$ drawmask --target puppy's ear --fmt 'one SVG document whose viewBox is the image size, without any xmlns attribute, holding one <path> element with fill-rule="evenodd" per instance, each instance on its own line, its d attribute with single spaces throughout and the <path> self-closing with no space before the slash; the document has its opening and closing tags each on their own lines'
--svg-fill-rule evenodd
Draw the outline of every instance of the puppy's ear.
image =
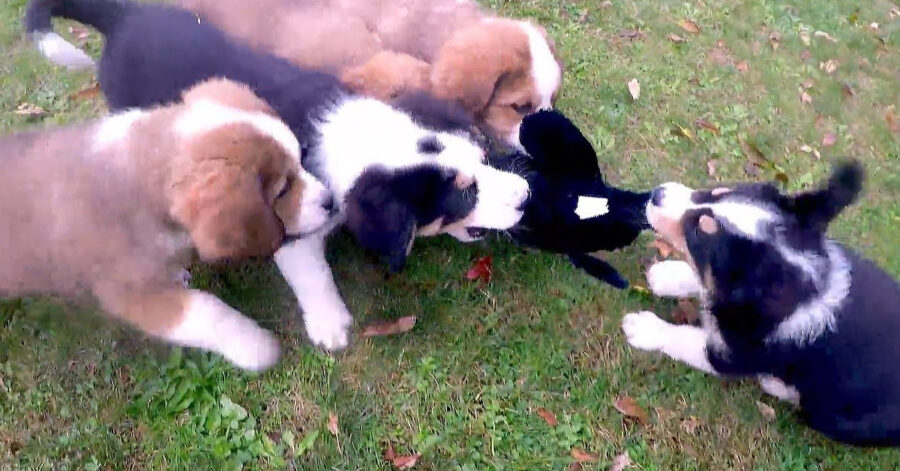
<svg viewBox="0 0 900 471">
<path fill-rule="evenodd" d="M 392 100 L 404 93 L 410 93 L 416 91 L 428 91 L 430 87 L 430 76 L 431 68 L 429 64 L 412 56 L 391 51 L 380 51 L 365 63 L 345 70 L 341 76 L 342 82 L 355 92 L 384 101 Z"/>
<path fill-rule="evenodd" d="M 786 200 L 787 209 L 795 215 L 800 223 L 805 227 L 824 232 L 830 222 L 848 206 L 854 202 L 861 191 L 864 179 L 864 170 L 862 164 L 854 160 L 839 164 L 830 177 L 826 185 L 818 190 L 799 194 Z"/>
<path fill-rule="evenodd" d="M 525 69 L 530 64 L 527 36 L 524 41 L 517 37 L 525 34 L 521 30 L 500 20 L 481 22 L 458 31 L 439 50 L 432 64 L 431 84 L 433 93 L 443 99 L 455 100 L 461 104 L 471 113 L 477 116 L 487 107 L 499 83 L 508 76 L 525 74 L 530 71 Z M 510 35 L 517 35 L 516 40 L 511 40 Z"/>
<path fill-rule="evenodd" d="M 544 110 L 525 117 L 520 128 L 520 142 L 525 150 L 533 157 L 536 168 L 541 172 L 559 176 L 569 175 L 574 177 L 597 178 L 600 174 L 595 152 L 591 144 L 574 124 L 559 112 Z"/>
<path fill-rule="evenodd" d="M 211 101 L 220 105 L 252 112 L 260 112 L 275 117 L 276 113 L 265 101 L 255 95 L 247 85 L 222 78 L 213 78 L 195 85 L 183 93 L 183 102 L 189 105 L 204 101 Z"/>
<path fill-rule="evenodd" d="M 201 259 L 208 261 L 231 259 L 241 259 L 256 256 L 270 256 L 279 248 L 284 236 L 283 225 L 266 199 L 262 180 L 258 174 L 232 166 L 206 165 L 203 172 L 192 176 L 191 181 L 177 185 L 172 214 L 188 231 Z"/>
<path fill-rule="evenodd" d="M 416 220 L 414 212 L 410 205 L 399 196 L 393 186 L 391 176 L 384 169 L 368 169 L 357 180 L 346 196 L 345 200 L 347 207 L 347 227 L 363 247 L 387 258 L 390 271 L 395 272 L 401 271 L 405 265 L 407 257 L 412 247 L 416 229 Z"/>
</svg>

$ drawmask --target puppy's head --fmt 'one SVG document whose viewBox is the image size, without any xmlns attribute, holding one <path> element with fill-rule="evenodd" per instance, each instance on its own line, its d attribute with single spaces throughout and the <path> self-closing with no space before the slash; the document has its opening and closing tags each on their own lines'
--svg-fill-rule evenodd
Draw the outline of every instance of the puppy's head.
<svg viewBox="0 0 900 471">
<path fill-rule="evenodd" d="M 562 68 L 554 47 L 543 28 L 526 21 L 491 18 L 462 29 L 452 36 L 440 49 L 432 65 L 432 91 L 440 97 L 458 101 L 484 125 L 495 136 L 515 146 L 519 146 L 518 131 L 523 117 L 537 110 L 552 108 L 561 80 Z"/>
<path fill-rule="evenodd" d="M 830 257 L 825 235 L 829 223 L 858 196 L 862 186 L 863 170 L 856 162 L 839 165 L 822 189 L 791 195 L 783 195 L 771 184 L 746 184 L 709 190 L 694 190 L 676 183 L 667 183 L 655 189 L 647 208 L 648 219 L 654 230 L 685 254 L 710 294 L 719 320 L 745 332 L 762 334 L 795 311 L 800 304 L 822 294 L 829 286 L 832 278 L 840 269 Z"/>
<path fill-rule="evenodd" d="M 315 231 L 329 221 L 334 212 L 334 199 L 321 183 L 300 167 L 299 144 L 287 126 L 280 121 L 266 103 L 259 99 L 245 86 L 222 80 L 213 80 L 197 86 L 184 93 L 184 107 L 174 123 L 174 131 L 179 140 L 180 155 L 175 159 L 170 211 L 175 220 L 188 229 L 200 257 L 205 260 L 233 259 L 270 255 L 281 245 L 286 236 L 299 237 Z"/>
</svg>

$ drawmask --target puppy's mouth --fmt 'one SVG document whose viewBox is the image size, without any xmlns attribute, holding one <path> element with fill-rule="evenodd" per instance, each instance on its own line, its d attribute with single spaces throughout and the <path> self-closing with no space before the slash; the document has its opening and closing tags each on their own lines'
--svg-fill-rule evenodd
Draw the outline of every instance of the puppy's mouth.
<svg viewBox="0 0 900 471">
<path fill-rule="evenodd" d="M 468 236 L 474 239 L 481 239 L 487 235 L 488 229 L 481 227 L 467 227 L 466 230 Z"/>
</svg>

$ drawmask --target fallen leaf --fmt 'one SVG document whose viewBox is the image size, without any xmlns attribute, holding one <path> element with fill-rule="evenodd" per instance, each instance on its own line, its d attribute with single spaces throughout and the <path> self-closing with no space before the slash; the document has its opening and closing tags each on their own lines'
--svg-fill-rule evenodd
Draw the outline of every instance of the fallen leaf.
<svg viewBox="0 0 900 471">
<path fill-rule="evenodd" d="M 842 92 L 845 97 L 851 97 L 855 95 L 856 93 L 854 89 L 849 85 L 849 84 L 845 83 L 842 86 Z"/>
<path fill-rule="evenodd" d="M 807 153 L 812 154 L 816 157 L 817 161 L 821 156 L 819 151 L 807 145 L 802 145 L 800 148 L 801 151 Z"/>
<path fill-rule="evenodd" d="M 780 182 L 784 185 L 788 185 L 789 181 L 789 178 L 786 173 L 785 173 L 781 171 L 777 171 L 775 175 L 775 179 Z"/>
<path fill-rule="evenodd" d="M 672 317 L 676 324 L 684 324 L 693 325 L 697 323 L 699 319 L 699 306 L 691 299 L 679 299 L 676 307 L 673 312 Z"/>
<path fill-rule="evenodd" d="M 694 136 L 691 130 L 683 127 L 676 123 L 676 128 L 671 131 L 673 135 L 684 137 L 691 141 L 695 140 Z"/>
<path fill-rule="evenodd" d="M 811 41 L 808 32 L 804 31 L 803 31 L 799 34 L 801 41 L 802 41 L 804 45 L 809 46 Z"/>
<path fill-rule="evenodd" d="M 95 83 L 90 86 L 76 92 L 70 95 L 70 99 L 75 100 L 90 99 L 100 95 L 101 90 L 99 84 L 100 83 Z"/>
<path fill-rule="evenodd" d="M 666 241 L 659 238 L 655 238 L 651 244 L 652 247 L 656 248 L 660 256 L 664 259 L 669 257 L 674 251 L 674 247 Z"/>
<path fill-rule="evenodd" d="M 681 43 L 685 42 L 685 38 L 673 33 L 670 33 L 667 37 L 669 41 L 670 41 L 674 43 Z"/>
<path fill-rule="evenodd" d="M 773 32 L 769 35 L 769 39 L 773 52 L 777 50 L 780 44 L 781 36 L 781 34 L 776 31 L 777 32 Z"/>
<path fill-rule="evenodd" d="M 801 94 L 800 98 L 801 102 L 806 104 L 810 104 L 812 100 L 810 95 L 805 91 L 801 91 Z"/>
<path fill-rule="evenodd" d="M 628 417 L 635 419 L 640 423 L 646 425 L 649 421 L 649 417 L 646 411 L 640 406 L 637 403 L 634 399 L 628 396 L 622 396 L 617 399 L 614 404 L 615 409 Z"/>
<path fill-rule="evenodd" d="M 417 453 L 413 455 L 406 455 L 396 456 L 391 462 L 396 469 L 402 470 L 406 470 L 411 469 L 414 467 L 421 455 Z"/>
<path fill-rule="evenodd" d="M 833 43 L 837 43 L 839 41 L 838 40 L 828 33 L 823 31 L 815 31 L 813 35 L 817 38 L 823 38 Z"/>
<path fill-rule="evenodd" d="M 15 114 L 26 116 L 39 116 L 45 113 L 45 110 L 39 106 L 27 102 L 19 105 L 15 111 Z"/>
<path fill-rule="evenodd" d="M 584 451 L 578 448 L 572 448 L 570 453 L 573 458 L 579 463 L 591 463 L 596 462 L 598 458 L 597 455 L 592 454 Z"/>
<path fill-rule="evenodd" d="M 751 162 L 747 162 L 744 167 L 745 173 L 749 176 L 754 177 L 758 177 L 760 174 L 759 167 L 758 167 Z"/>
<path fill-rule="evenodd" d="M 635 40 L 642 39 L 644 35 L 642 31 L 631 29 L 627 29 L 625 30 L 621 30 L 618 32 L 618 36 L 629 40 Z"/>
<path fill-rule="evenodd" d="M 765 403 L 761 401 L 756 401 L 756 404 L 760 412 L 764 419 L 768 422 L 773 422 L 776 418 L 776 411 L 772 407 Z"/>
<path fill-rule="evenodd" d="M 857 12 L 852 12 L 847 18 L 848 22 L 852 24 L 857 24 L 859 20 Z"/>
<path fill-rule="evenodd" d="M 698 118 L 695 122 L 697 126 L 707 130 L 714 134 L 718 135 L 720 131 L 718 127 L 710 122 L 702 118 Z"/>
<path fill-rule="evenodd" d="M 707 167 L 709 176 L 714 177 L 716 174 L 718 165 L 718 161 L 713 159 L 714 160 L 709 160 L 707 163 Z"/>
<path fill-rule="evenodd" d="M 812 88 L 815 83 L 813 79 L 808 79 L 802 83 L 801 86 L 802 89 L 805 90 Z"/>
<path fill-rule="evenodd" d="M 833 146 L 836 142 L 837 138 L 835 134 L 828 132 L 830 133 L 825 133 L 822 140 L 822 146 L 825 147 L 829 147 Z"/>
<path fill-rule="evenodd" d="M 396 454 L 393 447 L 391 443 L 389 442 L 387 446 L 387 448 L 384 453 L 384 457 L 387 461 L 391 462 L 396 458 Z"/>
<path fill-rule="evenodd" d="M 749 65 L 746 60 L 742 60 L 736 64 L 736 68 L 741 72 L 744 73 L 748 71 L 749 69 Z"/>
<path fill-rule="evenodd" d="M 811 52 L 808 50 L 804 50 L 801 54 L 800 56 L 801 60 L 805 61 L 809 59 L 811 56 Z"/>
<path fill-rule="evenodd" d="M 750 162 L 761 168 L 770 167 L 771 165 L 767 158 L 765 156 L 754 143 L 743 140 L 740 140 L 739 143 L 745 155 Z"/>
<path fill-rule="evenodd" d="M 479 280 L 484 283 L 489 283 L 492 275 L 492 256 L 485 256 L 475 260 L 466 274 L 466 278 L 471 281 Z"/>
<path fill-rule="evenodd" d="M 583 467 L 580 462 L 575 461 L 571 462 L 567 468 L 568 471 L 580 471 L 584 468 Z"/>
<path fill-rule="evenodd" d="M 386 336 L 398 334 L 410 331 L 415 325 L 417 320 L 416 316 L 405 316 L 393 321 L 388 321 L 376 323 L 368 326 L 361 335 L 364 338 L 376 336 Z"/>
<path fill-rule="evenodd" d="M 635 79 L 631 79 L 627 84 L 628 89 L 634 101 L 639 99 L 641 88 L 639 82 Z"/>
<path fill-rule="evenodd" d="M 895 106 L 893 105 L 888 107 L 884 114 L 884 118 L 891 132 L 896 133 L 900 133 L 900 120 L 898 120 L 895 114 Z"/>
<path fill-rule="evenodd" d="M 625 451 L 614 459 L 610 468 L 609 467 L 609 471 L 622 471 L 626 468 L 631 466 L 630 458 L 627 451 Z"/>
<path fill-rule="evenodd" d="M 338 419 L 335 413 L 329 413 L 327 427 L 329 431 L 333 436 L 337 436 L 339 431 L 338 424 Z"/>
<path fill-rule="evenodd" d="M 537 409 L 537 413 L 549 426 L 554 427 L 558 426 L 558 421 L 553 413 L 543 408 Z"/>
<path fill-rule="evenodd" d="M 821 62 L 819 66 L 821 70 L 823 70 L 829 75 L 833 73 L 837 69 L 839 62 L 833 59 L 830 59 L 824 62 Z"/>
<path fill-rule="evenodd" d="M 693 434 L 702 424 L 699 418 L 693 416 L 689 416 L 682 420 L 680 424 L 680 428 L 685 432 L 689 434 Z"/>
<path fill-rule="evenodd" d="M 681 28 L 690 33 L 696 34 L 700 32 L 700 28 L 697 23 L 691 20 L 683 19 L 678 22 L 678 24 Z"/>
</svg>

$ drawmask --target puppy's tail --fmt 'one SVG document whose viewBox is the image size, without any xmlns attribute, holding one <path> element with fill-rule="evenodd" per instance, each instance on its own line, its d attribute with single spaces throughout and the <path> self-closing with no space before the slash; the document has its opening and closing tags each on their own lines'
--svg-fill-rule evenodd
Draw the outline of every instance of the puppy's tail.
<svg viewBox="0 0 900 471">
<path fill-rule="evenodd" d="M 25 23 L 27 32 L 35 42 L 42 54 L 52 62 L 73 69 L 93 68 L 94 62 L 92 58 L 54 32 L 51 21 L 53 17 L 71 19 L 90 26 L 96 29 L 105 36 L 110 33 L 126 10 L 127 4 L 112 0 L 32 0 L 26 9 Z"/>
</svg>

